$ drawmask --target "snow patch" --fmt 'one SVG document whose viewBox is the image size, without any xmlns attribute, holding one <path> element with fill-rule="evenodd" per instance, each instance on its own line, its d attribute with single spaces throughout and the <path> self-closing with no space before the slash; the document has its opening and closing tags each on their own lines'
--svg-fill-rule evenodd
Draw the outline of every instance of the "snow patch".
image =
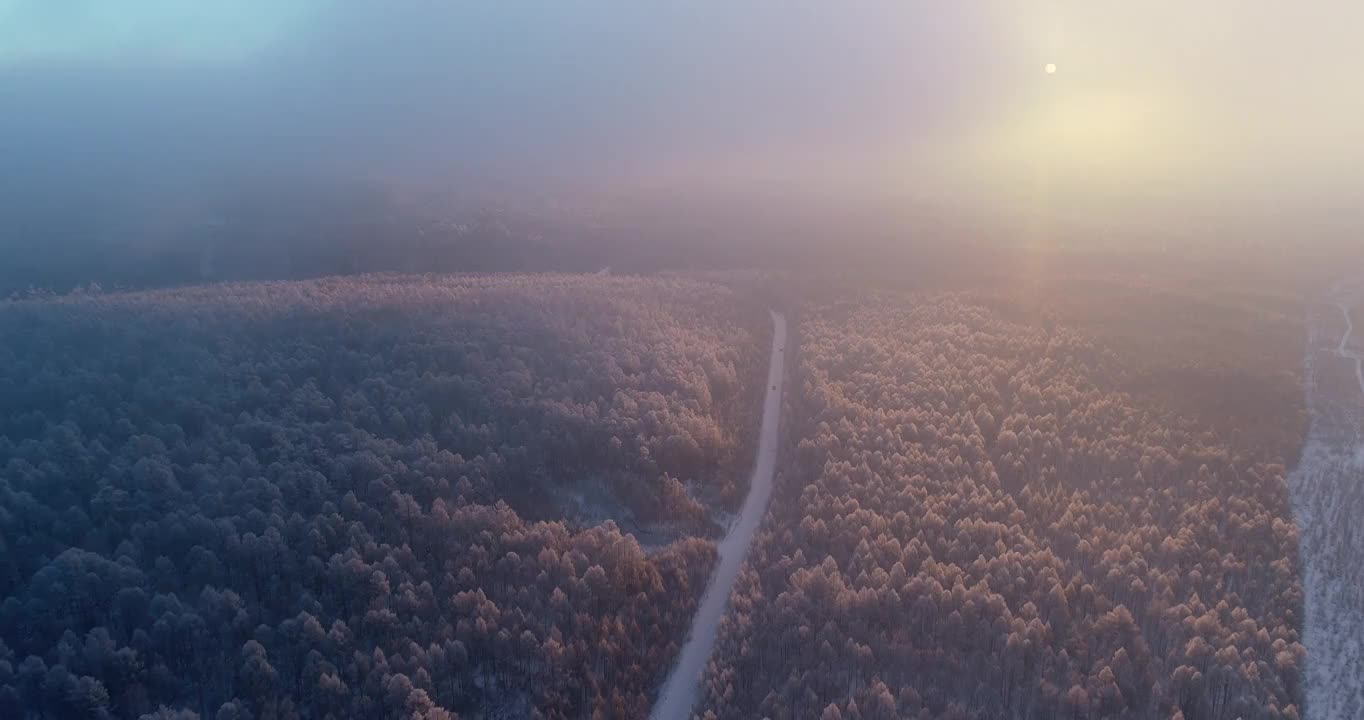
<svg viewBox="0 0 1364 720">
<path fill-rule="evenodd" d="M 1305 610 L 1303 640 L 1307 653 L 1303 675 L 1306 716 L 1307 720 L 1332 720 L 1364 717 L 1364 534 L 1355 528 L 1364 513 L 1364 443 L 1357 412 L 1343 415 L 1324 411 L 1341 402 L 1355 408 L 1364 408 L 1364 360 L 1350 348 L 1354 327 L 1349 307 L 1357 299 L 1337 287 L 1333 301 L 1346 321 L 1340 338 L 1332 347 L 1315 312 L 1309 319 L 1309 337 L 1304 364 L 1304 389 L 1306 402 L 1312 414 L 1312 424 L 1299 463 L 1287 479 L 1298 528 Z M 1351 398 L 1332 397 L 1322 391 L 1315 378 L 1318 349 L 1354 363 L 1362 395 Z"/>
</svg>

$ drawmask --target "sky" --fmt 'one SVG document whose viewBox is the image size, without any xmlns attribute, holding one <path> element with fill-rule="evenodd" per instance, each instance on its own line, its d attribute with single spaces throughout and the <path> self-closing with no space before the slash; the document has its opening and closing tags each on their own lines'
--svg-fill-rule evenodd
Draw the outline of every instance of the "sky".
<svg viewBox="0 0 1364 720">
<path fill-rule="evenodd" d="M 357 178 L 366 182 L 530 196 L 602 193 L 621 199 L 698 197 L 909 215 L 926 212 L 989 220 L 1025 236 L 1122 234 L 1171 241 L 1252 236 L 1265 243 L 1359 230 L 1364 193 L 1364 46 L 1357 41 L 1364 5 L 1352 2 L 1256 0 L 982 0 L 978 2 L 765 0 L 626 3 L 591 0 L 487 2 L 291 0 L 0 0 L 0 157 L 6 158 L 0 189 L 48 197 L 114 196 L 149 187 L 143 198 L 186 194 L 252 178 Z"/>
</svg>

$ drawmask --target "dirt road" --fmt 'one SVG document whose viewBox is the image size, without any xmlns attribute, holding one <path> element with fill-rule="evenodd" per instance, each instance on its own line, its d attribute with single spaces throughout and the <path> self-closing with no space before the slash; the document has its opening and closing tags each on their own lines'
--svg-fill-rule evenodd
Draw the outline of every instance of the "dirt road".
<svg viewBox="0 0 1364 720">
<path fill-rule="evenodd" d="M 694 618 L 688 638 L 671 673 L 665 682 L 651 716 L 655 720 L 681 720 L 689 717 L 698 696 L 701 676 L 715 645 L 718 630 L 733 586 L 770 499 L 776 462 L 786 340 L 786 318 L 780 313 L 773 312 L 774 334 L 756 461 L 748 495 L 739 515 L 719 546 L 719 561 Z"/>
</svg>

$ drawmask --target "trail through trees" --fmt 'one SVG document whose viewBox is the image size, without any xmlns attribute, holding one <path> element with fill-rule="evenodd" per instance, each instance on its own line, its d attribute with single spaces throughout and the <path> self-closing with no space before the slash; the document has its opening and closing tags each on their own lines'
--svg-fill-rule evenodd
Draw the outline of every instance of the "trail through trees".
<svg viewBox="0 0 1364 720">
<path fill-rule="evenodd" d="M 1346 323 L 1346 328 L 1343 333 L 1337 349 L 1337 355 L 1343 358 L 1354 360 L 1356 378 L 1362 394 L 1364 394 L 1364 357 L 1355 352 L 1349 350 L 1348 346 L 1354 329 L 1349 305 L 1343 302 L 1337 304 L 1343 315 Z"/>
<path fill-rule="evenodd" d="M 774 334 L 756 463 L 749 492 L 740 514 L 719 547 L 719 561 L 692 624 L 690 633 L 676 664 L 664 685 L 652 715 L 655 720 L 683 719 L 689 717 L 698 695 L 701 674 L 715 645 L 718 629 L 732 589 L 770 498 L 777 455 L 777 433 L 781 404 L 787 321 L 782 313 L 773 312 Z"/>
</svg>

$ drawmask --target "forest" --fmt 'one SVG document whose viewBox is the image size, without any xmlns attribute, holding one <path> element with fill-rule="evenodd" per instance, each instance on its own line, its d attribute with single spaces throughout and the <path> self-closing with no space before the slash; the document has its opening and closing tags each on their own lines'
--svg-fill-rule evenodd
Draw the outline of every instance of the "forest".
<svg viewBox="0 0 1364 720">
<path fill-rule="evenodd" d="M 294 283 L 225 284 L 126 294 L 82 293 L 0 304 L 0 547 L 0 718 L 257 718 L 641 717 L 680 640 L 715 557 L 716 520 L 741 499 L 769 330 L 767 314 L 722 284 L 680 279 L 510 275 L 450 277 L 361 276 Z"/>
<path fill-rule="evenodd" d="M 1305 718 L 1304 588 L 1287 480 L 1307 424 L 1297 369 L 1301 306 L 1273 286 L 1228 288 L 1209 278 L 1096 273 L 1072 256 L 1040 276 L 941 282 L 731 271 L 684 275 L 365 275 L 296 282 L 228 283 L 129 293 L 86 291 L 0 303 L 0 393 L 0 712 L 2 718 L 645 718 L 687 632 L 725 531 L 747 490 L 771 332 L 766 309 L 786 307 L 792 330 L 776 489 L 722 622 L 694 716 L 701 719 Z"/>
<path fill-rule="evenodd" d="M 1302 717 L 1302 605 L 1295 526 L 1284 478 L 1300 444 L 1304 415 L 1293 372 L 1279 363 L 1279 341 L 1298 343 L 1289 308 L 1264 299 L 1226 304 L 1226 296 L 1147 287 L 1128 295 L 1118 283 L 1090 276 L 1091 290 L 1057 282 L 963 292 L 875 291 L 824 297 L 803 305 L 781 473 L 771 508 L 733 595 L 696 715 L 702 718 L 1171 718 L 1211 720 Z M 1259 337 L 1239 333 L 1246 319 L 1258 319 Z M 1206 351 L 1226 339 L 1231 361 Z M 1198 389 L 1211 379 L 1234 384 L 1234 389 Z M 1177 300 L 1186 301 L 1181 317 L 1165 312 Z"/>
<path fill-rule="evenodd" d="M 0 720 L 1364 720 L 1364 3 L 1263 0 L 724 1 L 0 0 Z"/>
</svg>

